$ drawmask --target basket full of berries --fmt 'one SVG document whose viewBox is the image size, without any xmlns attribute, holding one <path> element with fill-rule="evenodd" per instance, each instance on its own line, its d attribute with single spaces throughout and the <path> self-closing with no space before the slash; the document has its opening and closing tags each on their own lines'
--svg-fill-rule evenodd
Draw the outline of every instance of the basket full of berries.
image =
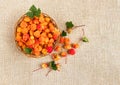
<svg viewBox="0 0 120 85">
<path fill-rule="evenodd" d="M 15 41 L 17 46 L 19 50 L 25 54 L 30 57 L 36 57 L 34 58 L 41 57 L 42 57 L 52 52 L 52 48 L 53 49 L 55 44 L 57 40 L 60 35 L 60 30 L 59 30 L 57 25 L 55 21 L 56 20 L 54 20 L 48 15 L 44 13 L 43 14 L 39 8 L 37 9 L 34 5 L 30 7 L 29 11 L 20 18 L 15 26 Z"/>
</svg>

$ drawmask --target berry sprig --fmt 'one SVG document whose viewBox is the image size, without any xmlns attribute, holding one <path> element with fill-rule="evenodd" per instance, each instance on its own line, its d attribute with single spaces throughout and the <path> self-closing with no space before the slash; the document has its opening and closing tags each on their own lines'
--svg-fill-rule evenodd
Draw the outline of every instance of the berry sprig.
<svg viewBox="0 0 120 85">
<path fill-rule="evenodd" d="M 48 75 L 52 70 L 57 71 L 59 71 L 61 66 L 59 63 L 55 63 L 55 61 L 52 61 L 47 63 L 42 63 L 40 67 L 37 69 L 33 70 L 33 72 L 37 71 L 41 69 L 44 69 L 49 68 L 50 69 L 46 75 L 47 77 Z"/>
<path fill-rule="evenodd" d="M 65 25 L 66 25 L 66 31 L 69 33 L 73 32 L 71 31 L 73 30 L 80 27 L 84 27 L 86 25 L 82 25 L 76 26 L 71 22 L 73 21 L 67 21 Z"/>
</svg>

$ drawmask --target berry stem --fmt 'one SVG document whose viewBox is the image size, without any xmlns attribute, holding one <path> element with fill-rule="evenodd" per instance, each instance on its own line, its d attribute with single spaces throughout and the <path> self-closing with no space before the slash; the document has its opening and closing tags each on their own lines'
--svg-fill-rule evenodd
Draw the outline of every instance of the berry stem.
<svg viewBox="0 0 120 85">
<path fill-rule="evenodd" d="M 83 30 L 82 28 L 83 35 L 84 37 L 85 33 L 84 28 Z"/>
<path fill-rule="evenodd" d="M 71 29 L 77 29 L 75 28 L 86 26 L 84 25 L 78 25 L 80 26 L 75 26 Z"/>
<path fill-rule="evenodd" d="M 83 28 L 82 31 L 82 36 L 81 36 L 79 41 L 78 42 L 79 44 L 82 40 L 82 37 L 85 36 L 85 32 Z"/>
<path fill-rule="evenodd" d="M 32 71 L 33 72 L 37 71 L 43 68 L 41 68 L 41 67 Z"/>
<path fill-rule="evenodd" d="M 67 60 L 68 60 L 66 56 L 65 60 L 65 64 L 67 64 Z"/>
<path fill-rule="evenodd" d="M 51 69 L 47 72 L 46 76 L 48 76 L 48 74 L 53 70 Z"/>
</svg>

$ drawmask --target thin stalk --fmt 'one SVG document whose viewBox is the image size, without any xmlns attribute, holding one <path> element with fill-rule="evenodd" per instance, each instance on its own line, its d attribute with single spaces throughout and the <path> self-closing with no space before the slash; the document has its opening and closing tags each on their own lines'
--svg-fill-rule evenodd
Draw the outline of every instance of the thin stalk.
<svg viewBox="0 0 120 85">
<path fill-rule="evenodd" d="M 43 68 L 41 68 L 41 67 L 32 71 L 33 72 L 37 71 Z"/>
<path fill-rule="evenodd" d="M 75 29 L 79 27 L 84 27 L 86 25 L 78 25 L 80 26 L 75 26 L 71 29 Z"/>
<path fill-rule="evenodd" d="M 68 60 L 66 56 L 65 60 L 65 64 L 67 64 L 67 60 Z"/>
<path fill-rule="evenodd" d="M 53 70 L 51 69 L 47 72 L 46 76 L 48 76 L 48 74 Z"/>
</svg>

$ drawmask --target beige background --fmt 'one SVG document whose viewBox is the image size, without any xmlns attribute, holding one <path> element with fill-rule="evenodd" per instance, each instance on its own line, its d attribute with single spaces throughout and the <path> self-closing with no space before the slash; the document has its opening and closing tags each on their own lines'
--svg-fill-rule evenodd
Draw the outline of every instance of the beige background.
<svg viewBox="0 0 120 85">
<path fill-rule="evenodd" d="M 0 55 L 0 85 L 120 85 L 120 1 L 114 0 L 0 0 Z M 63 60 L 59 62 L 62 62 L 62 67 L 61 72 L 52 71 L 47 78 L 45 75 L 47 73 L 48 69 L 39 71 L 32 74 L 32 70 L 38 67 L 40 63 L 52 60 L 48 57 L 50 56 L 43 58 L 39 59 L 35 59 L 29 58 L 24 55 L 20 52 L 17 49 L 14 42 L 14 26 L 16 22 L 22 14 L 24 14 L 32 4 L 34 4 L 38 7 L 40 7 L 42 11 L 48 14 L 55 19 L 60 29 L 65 29 L 65 27 L 64 23 L 69 20 L 73 21 L 75 25 L 84 24 L 86 25 L 85 30 L 90 42 L 88 43 L 83 43 L 79 49 L 77 50 L 77 54 L 73 57 L 69 56 L 68 63 L 69 64 L 65 65 Z M 74 41 L 78 38 L 79 34 L 79 29 L 73 32 L 69 37 Z"/>
</svg>

